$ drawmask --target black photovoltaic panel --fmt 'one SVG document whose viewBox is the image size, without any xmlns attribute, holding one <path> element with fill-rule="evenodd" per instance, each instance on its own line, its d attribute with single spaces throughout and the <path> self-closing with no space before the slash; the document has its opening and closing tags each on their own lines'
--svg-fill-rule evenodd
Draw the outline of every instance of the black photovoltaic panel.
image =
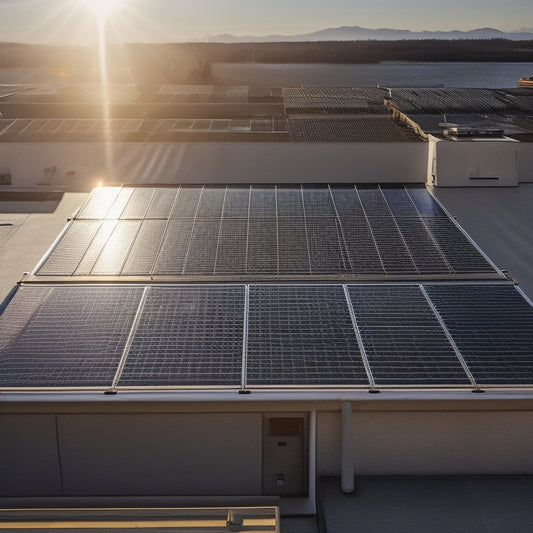
<svg viewBox="0 0 533 533">
<path fill-rule="evenodd" d="M 141 221 L 136 220 L 134 221 L 118 221 L 111 235 L 102 249 L 97 259 L 91 272 L 94 275 L 100 275 L 115 276 L 121 274 L 124 263 L 125 263 L 131 248 L 140 228 Z"/>
<path fill-rule="evenodd" d="M 17 294 L 0 321 L 0 387 L 111 387 L 142 295 L 142 288 L 130 287 L 100 287 L 62 286 L 58 287 L 25 287 Z M 19 324 L 17 333 L 13 336 L 9 330 L 13 324 Z"/>
<path fill-rule="evenodd" d="M 247 244 L 248 222 L 246 218 L 224 218 L 221 224 L 220 235 L 216 252 L 216 258 L 215 273 L 222 275 L 242 275 L 246 273 L 246 256 Z"/>
<path fill-rule="evenodd" d="M 383 194 L 391 212 L 394 217 L 418 217 L 418 212 L 410 197 L 407 192 L 403 187 L 399 188 L 382 188 Z"/>
<path fill-rule="evenodd" d="M 357 189 L 361 203 L 367 216 L 385 216 L 390 217 L 391 213 L 387 203 L 380 189 L 377 185 L 369 185 L 367 186 L 358 186 Z"/>
<path fill-rule="evenodd" d="M 125 219 L 140 219 L 144 218 L 147 212 L 153 196 L 154 190 L 150 188 L 139 188 L 134 190 L 121 214 L 120 218 Z"/>
<path fill-rule="evenodd" d="M 505 285 L 426 285 L 426 290 L 458 347 L 478 385 L 533 385 L 533 309 L 513 286 Z"/>
<path fill-rule="evenodd" d="M 334 274 L 350 272 L 347 262 L 347 258 L 343 255 L 343 248 L 344 246 L 342 232 L 338 219 L 334 217 L 311 217 L 307 216 L 306 221 L 312 272 L 315 273 L 332 273 Z"/>
<path fill-rule="evenodd" d="M 250 218 L 248 222 L 247 251 L 247 273 L 252 274 L 272 274 L 276 275 L 278 271 L 277 236 L 277 223 L 275 218 Z"/>
<path fill-rule="evenodd" d="M 417 274 L 417 270 L 415 265 L 395 222 L 392 217 L 373 217 L 368 218 L 370 228 L 380 254 L 381 258 L 386 274 Z"/>
<path fill-rule="evenodd" d="M 226 192 L 223 214 L 224 218 L 247 218 L 248 216 L 250 191 L 251 187 L 242 185 L 244 186 L 228 186 Z"/>
<path fill-rule="evenodd" d="M 371 370 L 376 386 L 394 385 L 409 386 L 428 385 L 432 386 L 461 385 L 469 386 L 470 382 L 440 324 L 418 286 L 405 286 L 383 285 L 375 286 L 351 285 L 348 290 Z"/>
<path fill-rule="evenodd" d="M 215 270 L 216 252 L 220 229 L 220 219 L 214 218 L 196 218 L 193 228 L 189 249 L 186 257 L 185 270 L 185 275 L 213 275 Z"/>
<path fill-rule="evenodd" d="M 224 206 L 225 192 L 226 188 L 223 186 L 219 187 L 214 186 L 210 187 L 204 187 L 200 200 L 197 215 L 199 217 L 205 217 L 209 218 L 214 217 L 220 217 L 222 214 L 223 204 Z"/>
<path fill-rule="evenodd" d="M 105 217 L 118 196 L 121 189 L 120 187 L 98 187 L 92 191 L 86 203 L 75 217 L 79 219 L 101 219 Z"/>
<path fill-rule="evenodd" d="M 359 197 L 355 188 L 353 185 L 331 185 L 330 188 L 337 214 L 340 218 L 347 217 L 364 216 L 364 214 Z"/>
<path fill-rule="evenodd" d="M 302 191 L 300 186 L 277 186 L 277 213 L 278 217 L 288 217 L 292 216 L 297 217 L 302 217 L 304 213 L 303 208 Z"/>
<path fill-rule="evenodd" d="M 358 274 L 369 274 L 384 275 L 384 270 L 380 255 L 366 217 L 341 217 L 342 235 L 346 244 L 347 256 L 347 260 L 352 272 Z"/>
<path fill-rule="evenodd" d="M 457 273 L 481 273 L 494 272 L 493 268 L 469 240 L 449 218 L 437 217 L 430 217 L 423 219 L 425 223 L 453 271 Z"/>
<path fill-rule="evenodd" d="M 168 219 L 172 210 L 178 189 L 164 188 L 154 189 L 152 200 L 146 214 L 146 218 L 153 219 Z"/>
<path fill-rule="evenodd" d="M 215 276 L 220 275 L 251 276 L 325 275 L 384 276 L 429 276 L 434 275 L 454 277 L 495 274 L 495 270 L 455 224 L 444 213 L 425 189 L 388 185 L 306 185 L 281 185 L 183 186 L 179 188 L 113 189 L 107 196 L 101 187 L 92 194 L 106 205 L 100 212 L 104 220 L 96 232 L 89 220 L 77 219 L 42 267 L 39 275 L 128 275 Z M 92 196 L 83 211 L 84 217 L 95 216 L 97 208 Z M 161 237 L 161 224 L 137 225 L 141 222 L 157 219 L 168 222 Z M 150 242 L 150 234 L 156 242 Z"/>
<path fill-rule="evenodd" d="M 177 194 L 171 214 L 171 218 L 187 218 L 196 216 L 199 201 L 202 193 L 202 187 L 188 186 L 181 186 Z"/>
<path fill-rule="evenodd" d="M 295 273 L 308 274 L 310 271 L 310 258 L 308 250 L 307 235 L 304 216 L 278 217 L 278 240 L 279 268 L 280 274 L 297 274 Z"/>
<path fill-rule="evenodd" d="M 446 260 L 420 217 L 413 218 L 407 217 L 397 217 L 396 223 L 406 245 L 410 253 L 411 258 L 414 262 L 420 274 L 434 274 L 451 272 L 451 269 L 447 263 Z"/>
<path fill-rule="evenodd" d="M 323 286 L 255 285 L 250 287 L 247 359 L 247 382 L 250 386 L 331 385 L 369 385 L 352 324 L 342 286 Z"/>
<path fill-rule="evenodd" d="M 129 252 L 128 257 L 120 274 L 127 276 L 136 275 L 142 275 L 147 273 L 151 273 L 156 261 L 163 239 L 163 237 L 167 224 L 166 220 L 144 220 L 142 223 L 135 240 Z"/>
<path fill-rule="evenodd" d="M 135 190 L 136 189 L 130 188 L 121 188 L 115 200 L 106 214 L 104 218 L 109 219 L 119 219 L 127 205 Z"/>
<path fill-rule="evenodd" d="M 83 257 L 93 240 L 101 225 L 101 221 L 91 220 L 80 220 L 72 223 L 51 253 L 47 260 L 39 271 L 39 275 L 72 275 L 76 270 Z"/>
<path fill-rule="evenodd" d="M 153 272 L 154 274 L 169 275 L 182 275 L 187 255 L 189 248 L 194 220 L 193 218 L 183 218 L 179 219 L 173 219 L 169 220 L 163 241 Z"/>
<path fill-rule="evenodd" d="M 254 218 L 261 217 L 276 217 L 276 192 L 274 186 L 264 185 L 266 186 L 253 186 L 251 192 L 249 216 Z"/>
<path fill-rule="evenodd" d="M 336 216 L 335 208 L 333 202 L 328 186 L 312 186 L 308 185 L 302 187 L 305 210 L 306 217 L 325 216 L 331 217 L 332 216 Z"/>
<path fill-rule="evenodd" d="M 407 191 L 417 208 L 417 209 L 421 216 L 426 217 L 446 217 L 446 214 L 443 210 L 425 188 L 408 188 Z"/>
<path fill-rule="evenodd" d="M 103 248 L 105 246 L 117 225 L 117 221 L 113 220 L 105 220 L 101 223 L 97 232 L 78 265 L 74 274 L 77 276 L 86 276 L 90 275 L 95 263 L 98 259 Z M 74 224 L 78 224 L 81 222 L 76 220 Z"/>
<path fill-rule="evenodd" d="M 239 387 L 241 383 L 244 311 L 244 286 L 170 286 L 150 288 L 126 361 L 118 386 L 228 386 Z"/>
</svg>

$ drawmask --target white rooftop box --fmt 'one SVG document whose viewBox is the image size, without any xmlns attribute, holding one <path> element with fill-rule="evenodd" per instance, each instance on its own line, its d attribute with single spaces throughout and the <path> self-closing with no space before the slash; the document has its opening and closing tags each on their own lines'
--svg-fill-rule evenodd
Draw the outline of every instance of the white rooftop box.
<svg viewBox="0 0 533 533">
<path fill-rule="evenodd" d="M 519 143 L 506 137 L 494 138 L 470 138 L 463 140 L 443 140 L 430 136 L 428 175 L 428 182 L 439 187 L 518 186 Z"/>
</svg>

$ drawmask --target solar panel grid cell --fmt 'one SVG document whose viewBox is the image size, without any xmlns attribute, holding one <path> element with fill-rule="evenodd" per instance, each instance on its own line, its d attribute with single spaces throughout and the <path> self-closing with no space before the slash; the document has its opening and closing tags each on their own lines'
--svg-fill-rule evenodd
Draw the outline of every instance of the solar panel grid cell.
<svg viewBox="0 0 533 533">
<path fill-rule="evenodd" d="M 490 385 L 533 384 L 533 309 L 514 287 L 506 285 L 498 286 L 471 285 L 465 286 L 445 285 L 426 286 L 427 292 L 451 334 L 470 369 L 478 385 Z"/>
<path fill-rule="evenodd" d="M 430 385 L 434 386 L 459 385 L 470 386 L 470 382 L 445 334 L 427 302 L 417 286 L 351 286 L 348 291 L 376 386 L 386 386 L 390 385 L 409 386 Z"/>
<path fill-rule="evenodd" d="M 445 257 L 447 262 L 453 270 L 453 272 L 461 274 L 490 272 L 495 270 L 473 245 L 470 241 L 454 223 L 450 218 L 438 217 L 424 217 L 424 223 L 429 230 L 433 238 L 439 245 L 441 251 Z"/>
<path fill-rule="evenodd" d="M 70 225 L 65 233 L 51 253 L 48 259 L 39 270 L 39 275 L 73 275 L 76 271 L 82 259 L 98 231 L 102 223 L 100 221 L 88 220 L 80 220 Z"/>
<path fill-rule="evenodd" d="M 144 220 L 142 223 L 135 240 L 130 249 L 127 259 L 121 272 L 122 275 L 128 276 L 141 275 L 152 272 L 160 248 L 162 244 L 164 234 L 167 224 L 165 220 Z"/>
<path fill-rule="evenodd" d="M 241 382 L 244 305 L 244 286 L 238 286 L 175 286 L 150 288 L 141 319 L 134 336 L 119 383 L 120 386 L 226 386 L 239 387 Z"/>
<path fill-rule="evenodd" d="M 285 286 L 255 285 L 250 287 L 250 305 L 249 318 L 247 383 L 252 386 L 329 385 L 368 385 L 368 381 L 349 314 L 342 286 Z"/>
<path fill-rule="evenodd" d="M 0 383 L 1 387 L 110 387 L 128 337 L 142 292 L 142 288 L 124 287 L 56 287 L 48 290 L 45 299 L 42 292 L 21 293 L 21 299 L 28 298 L 34 308 L 30 317 L 21 316 L 25 321 L 24 327 L 13 341 L 3 348 L 0 357 L 1 362 Z M 20 306 L 15 306 L 15 313 Z"/>
</svg>

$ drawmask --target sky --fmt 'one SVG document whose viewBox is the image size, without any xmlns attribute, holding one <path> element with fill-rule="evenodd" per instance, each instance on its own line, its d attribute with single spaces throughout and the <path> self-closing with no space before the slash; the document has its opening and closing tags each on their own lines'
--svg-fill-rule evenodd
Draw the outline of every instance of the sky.
<svg viewBox="0 0 533 533">
<path fill-rule="evenodd" d="M 106 29 L 109 39 L 118 42 L 178 42 L 197 39 L 210 35 L 225 34 L 242 35 L 297 34 L 311 32 L 330 27 L 349 26 L 419 30 L 467 30 L 484 27 L 492 27 L 504 31 L 533 30 L 533 2 L 529 0 L 253 0 L 105 0 L 105 3 L 116 2 L 115 8 L 108 16 Z M 96 16 L 86 4 L 103 0 L 0 0 L 0 41 L 52 44 L 92 44 L 97 41 Z"/>
</svg>

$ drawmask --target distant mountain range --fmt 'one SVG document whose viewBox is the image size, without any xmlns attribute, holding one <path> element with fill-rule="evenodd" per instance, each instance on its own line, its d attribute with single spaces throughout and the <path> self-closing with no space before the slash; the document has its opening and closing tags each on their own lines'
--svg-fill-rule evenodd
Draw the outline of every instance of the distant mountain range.
<svg viewBox="0 0 533 533">
<path fill-rule="evenodd" d="M 413 40 L 436 39 L 448 40 L 469 39 L 491 39 L 526 40 L 533 40 L 533 31 L 505 32 L 492 28 L 483 28 L 466 31 L 455 30 L 451 31 L 423 31 L 415 32 L 408 30 L 401 30 L 384 28 L 376 29 L 370 29 L 357 26 L 345 26 L 336 28 L 329 28 L 306 34 L 293 35 L 237 36 L 228 34 L 210 35 L 194 41 L 226 43 L 251 42 L 257 43 L 266 42 L 291 42 L 314 41 L 337 41 L 370 40 L 390 41 L 395 40 Z"/>
</svg>

